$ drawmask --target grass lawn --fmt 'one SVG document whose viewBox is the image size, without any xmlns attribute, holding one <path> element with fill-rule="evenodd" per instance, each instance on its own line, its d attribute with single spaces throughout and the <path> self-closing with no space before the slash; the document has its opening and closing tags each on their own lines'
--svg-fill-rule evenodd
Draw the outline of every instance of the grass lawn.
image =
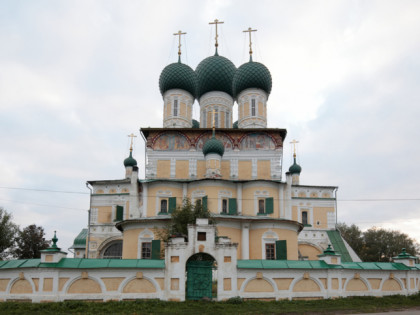
<svg viewBox="0 0 420 315">
<path fill-rule="evenodd" d="M 238 298 L 233 298 L 225 302 L 202 301 L 172 302 L 167 302 L 156 300 L 118 301 L 103 302 L 89 302 L 73 301 L 50 303 L 0 302 L 0 314 L 119 314 L 211 314 L 216 315 L 235 314 L 334 314 L 379 312 L 390 310 L 400 310 L 420 307 L 420 294 L 407 297 L 398 295 L 381 298 L 369 297 L 360 297 L 307 301 L 273 301 L 269 302 L 257 301 L 244 301 Z"/>
</svg>

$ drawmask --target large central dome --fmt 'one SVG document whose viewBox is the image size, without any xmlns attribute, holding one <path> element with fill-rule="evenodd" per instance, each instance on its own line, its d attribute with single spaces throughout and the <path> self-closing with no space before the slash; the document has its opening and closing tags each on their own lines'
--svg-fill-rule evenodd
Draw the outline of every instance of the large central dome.
<svg viewBox="0 0 420 315">
<path fill-rule="evenodd" d="M 216 55 L 207 58 L 200 62 L 196 69 L 197 81 L 197 97 L 198 99 L 204 94 L 208 92 L 215 91 L 219 91 L 227 93 L 233 97 L 232 89 L 232 85 L 233 79 L 236 69 L 235 65 L 228 59 L 224 57 L 220 56 L 216 54 Z"/>
</svg>

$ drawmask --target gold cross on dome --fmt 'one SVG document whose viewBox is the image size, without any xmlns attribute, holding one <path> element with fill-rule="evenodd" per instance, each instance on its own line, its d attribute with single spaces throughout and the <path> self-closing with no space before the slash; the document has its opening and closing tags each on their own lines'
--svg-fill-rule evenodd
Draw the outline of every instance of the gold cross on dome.
<svg viewBox="0 0 420 315">
<path fill-rule="evenodd" d="M 215 25 L 216 34 L 215 37 L 215 46 L 217 49 L 218 45 L 218 24 L 222 24 L 225 22 L 221 21 L 217 20 L 219 19 L 215 19 L 214 22 L 209 22 L 210 25 Z"/>
<path fill-rule="evenodd" d="M 251 29 L 253 28 L 249 27 L 248 30 L 245 30 L 242 32 L 249 33 L 249 49 L 250 47 L 249 53 L 251 57 L 253 52 L 252 50 L 252 46 L 251 35 L 252 32 L 256 32 L 258 30 L 254 29 Z"/>
<path fill-rule="evenodd" d="M 187 34 L 186 32 L 182 32 L 180 29 L 178 32 L 173 34 L 173 35 L 178 36 L 179 36 L 178 52 L 179 57 L 181 54 L 181 36 Z"/>
<path fill-rule="evenodd" d="M 127 136 L 131 138 L 130 151 L 134 150 L 133 149 L 133 138 L 138 137 L 132 133 L 129 135 Z"/>
<path fill-rule="evenodd" d="M 293 145 L 294 156 L 296 156 L 296 144 L 300 143 L 298 142 L 300 141 L 296 141 L 295 139 L 293 140 L 289 143 Z"/>
</svg>

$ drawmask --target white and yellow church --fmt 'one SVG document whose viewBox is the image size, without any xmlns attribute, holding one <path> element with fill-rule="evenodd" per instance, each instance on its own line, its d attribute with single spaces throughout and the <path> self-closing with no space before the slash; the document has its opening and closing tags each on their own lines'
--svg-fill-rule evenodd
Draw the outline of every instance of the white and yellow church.
<svg viewBox="0 0 420 315">
<path fill-rule="evenodd" d="M 215 54 L 202 60 L 195 70 L 181 62 L 180 48 L 178 61 L 165 67 L 160 75 L 159 86 L 163 101 L 163 128 L 140 128 L 140 134 L 145 142 L 146 153 L 145 178 L 139 178 L 139 170 L 131 144 L 129 156 L 124 161 L 125 177 L 114 180 L 92 180 L 87 182 L 91 194 L 88 227 L 77 236 L 73 245 L 75 258 L 69 258 L 54 244 L 37 259 L 0 263 L 0 300 L 58 301 L 72 299 L 109 300 L 150 299 L 177 300 L 209 298 L 226 299 L 238 296 L 248 299 L 308 299 L 358 295 L 412 294 L 418 292 L 420 273 L 414 257 L 404 251 L 390 263 L 363 263 L 336 229 L 337 207 L 336 196 L 337 186 L 301 185 L 300 178 L 302 168 L 297 163 L 295 150 L 294 161 L 283 176 L 283 150 L 287 133 L 285 129 L 267 128 L 267 115 L 270 111 L 269 98 L 272 87 L 271 73 L 266 66 L 253 60 L 250 29 L 250 60 L 237 68 L 230 60 L 218 54 L 217 25 L 222 23 L 215 19 L 216 33 Z M 159 233 L 169 222 L 173 211 L 182 206 L 187 197 L 194 204 L 199 203 L 211 213 L 216 223 L 210 225 L 207 219 L 200 219 L 188 228 L 188 236 L 177 235 L 164 244 Z M 193 103 L 199 103 L 200 121 L 193 120 Z M 233 122 L 233 110 L 237 112 L 238 121 Z"/>
</svg>

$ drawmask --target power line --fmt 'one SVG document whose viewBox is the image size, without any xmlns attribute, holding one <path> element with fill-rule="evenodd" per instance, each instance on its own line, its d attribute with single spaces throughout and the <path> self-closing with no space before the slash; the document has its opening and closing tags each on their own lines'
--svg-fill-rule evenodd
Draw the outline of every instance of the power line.
<svg viewBox="0 0 420 315">
<path fill-rule="evenodd" d="M 53 190 L 45 189 L 28 188 L 12 187 L 8 187 L 0 186 L 0 189 L 17 190 L 35 191 L 44 192 L 64 193 L 71 194 L 85 194 L 89 195 L 89 192 L 84 192 L 66 191 Z"/>
<path fill-rule="evenodd" d="M 59 206 L 55 205 L 41 204 L 27 202 L 23 202 L 11 200 L 5 199 L 0 199 L 1 201 L 5 201 L 9 202 L 25 204 L 32 205 L 47 207 L 61 208 L 64 209 L 74 210 L 83 211 L 88 211 L 85 209 L 75 208 Z"/>
</svg>

